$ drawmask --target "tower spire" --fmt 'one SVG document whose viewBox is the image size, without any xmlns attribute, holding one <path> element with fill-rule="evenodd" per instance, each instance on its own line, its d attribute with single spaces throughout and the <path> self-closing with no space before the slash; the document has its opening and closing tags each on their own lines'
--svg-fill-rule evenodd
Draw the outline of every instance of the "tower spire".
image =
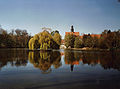
<svg viewBox="0 0 120 89">
<path fill-rule="evenodd" d="M 71 32 L 74 32 L 74 28 L 72 24 L 71 28 Z"/>
</svg>

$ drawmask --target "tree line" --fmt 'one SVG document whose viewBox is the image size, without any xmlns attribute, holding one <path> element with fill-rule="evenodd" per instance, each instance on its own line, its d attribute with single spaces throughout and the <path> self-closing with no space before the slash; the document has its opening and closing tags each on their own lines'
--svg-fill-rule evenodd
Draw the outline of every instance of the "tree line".
<svg viewBox="0 0 120 89">
<path fill-rule="evenodd" d="M 6 30 L 0 27 L 0 48 L 27 48 L 28 46 L 29 38 L 30 40 L 31 36 L 32 35 L 28 34 L 27 30 L 15 29 L 14 31 L 14 29 L 10 31 L 12 32 L 9 32 Z"/>
<path fill-rule="evenodd" d="M 105 30 L 100 34 L 100 38 L 96 36 L 92 37 L 91 34 L 86 34 L 82 36 L 84 37 L 80 38 L 79 36 L 72 35 L 74 34 L 69 34 L 65 36 L 65 45 L 68 49 L 69 47 L 71 48 L 81 48 L 86 47 L 93 48 L 108 49 L 120 49 L 120 30 L 114 31 L 109 30 Z"/>
</svg>

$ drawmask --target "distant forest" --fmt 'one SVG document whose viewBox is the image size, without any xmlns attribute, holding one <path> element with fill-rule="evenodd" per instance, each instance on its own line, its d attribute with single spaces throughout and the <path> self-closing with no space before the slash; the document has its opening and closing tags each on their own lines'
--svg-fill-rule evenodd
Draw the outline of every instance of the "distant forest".
<svg viewBox="0 0 120 89">
<path fill-rule="evenodd" d="M 0 48 L 27 48 L 28 46 L 29 38 L 30 40 L 31 36 L 27 31 L 27 30 L 16 29 L 12 29 L 11 32 L 9 32 L 1 27 L 0 28 Z"/>
</svg>

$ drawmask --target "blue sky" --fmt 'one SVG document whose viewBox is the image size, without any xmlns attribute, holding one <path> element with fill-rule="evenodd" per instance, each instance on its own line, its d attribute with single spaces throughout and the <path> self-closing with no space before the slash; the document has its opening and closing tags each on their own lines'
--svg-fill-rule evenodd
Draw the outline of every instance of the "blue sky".
<svg viewBox="0 0 120 89">
<path fill-rule="evenodd" d="M 73 25 L 75 29 L 76 32 L 85 33 L 101 33 L 104 29 L 108 29 L 115 30 L 120 29 L 120 3 L 117 1 L 119 0 L 0 0 L 0 23 L 2 26 L 2 28 L 6 29 L 9 31 L 12 29 L 20 28 L 21 29 L 25 29 L 30 33 L 33 35 L 37 33 L 42 31 L 41 29 L 42 27 L 46 27 L 50 28 L 54 30 L 59 30 L 59 31 L 63 38 L 64 38 L 65 33 L 66 31 L 70 31 L 70 26 Z"/>
</svg>

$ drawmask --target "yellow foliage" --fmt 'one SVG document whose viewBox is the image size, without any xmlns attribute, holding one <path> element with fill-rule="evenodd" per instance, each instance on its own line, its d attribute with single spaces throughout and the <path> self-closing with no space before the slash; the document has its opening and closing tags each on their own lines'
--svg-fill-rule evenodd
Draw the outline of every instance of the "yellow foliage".
<svg viewBox="0 0 120 89">
<path fill-rule="evenodd" d="M 34 39 L 32 37 L 29 41 L 29 49 L 31 50 L 35 49 L 33 47 Z"/>
<path fill-rule="evenodd" d="M 40 46 L 40 49 L 44 50 L 48 50 L 49 48 L 53 49 L 51 48 L 60 48 L 57 46 L 61 44 L 61 37 L 59 33 L 55 33 L 53 37 L 49 32 L 45 31 L 42 32 L 37 34 L 34 35 L 36 36 L 32 36 L 34 37 L 30 39 L 29 44 L 29 49 L 31 50 L 38 49 Z"/>
<path fill-rule="evenodd" d="M 33 36 L 34 40 L 39 40 L 39 35 L 37 34 L 35 34 L 34 38 Z"/>
<path fill-rule="evenodd" d="M 55 33 L 53 37 L 54 41 L 59 45 L 61 45 L 61 35 L 59 33 Z"/>
</svg>

